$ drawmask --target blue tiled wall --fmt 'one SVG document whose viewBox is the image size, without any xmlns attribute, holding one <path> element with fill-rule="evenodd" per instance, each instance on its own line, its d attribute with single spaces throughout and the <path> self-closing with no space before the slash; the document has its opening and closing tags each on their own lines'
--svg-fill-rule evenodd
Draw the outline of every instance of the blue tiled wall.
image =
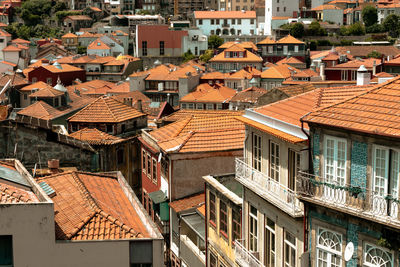
<svg viewBox="0 0 400 267">
<path fill-rule="evenodd" d="M 357 142 L 359 141 L 353 141 L 352 149 L 351 154 L 351 185 L 354 186 L 364 188 L 366 187 L 367 171 L 367 157 L 368 147 L 367 143 Z"/>
<path fill-rule="evenodd" d="M 312 135 L 312 144 L 313 162 L 314 174 L 318 176 L 319 174 L 320 176 L 320 134 L 314 132 Z"/>
</svg>

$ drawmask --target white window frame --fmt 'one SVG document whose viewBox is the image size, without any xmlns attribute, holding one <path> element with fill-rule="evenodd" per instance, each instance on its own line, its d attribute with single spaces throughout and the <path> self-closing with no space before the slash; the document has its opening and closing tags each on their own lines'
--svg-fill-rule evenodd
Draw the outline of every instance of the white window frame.
<svg viewBox="0 0 400 267">
<path fill-rule="evenodd" d="M 348 70 L 341 70 L 341 80 L 343 81 L 347 81 L 348 79 Z"/>
<path fill-rule="evenodd" d="M 324 176 L 326 180 L 328 180 L 327 173 L 327 167 L 328 169 L 327 162 L 327 158 L 328 140 L 332 140 L 334 143 L 334 166 L 333 164 L 334 171 L 333 178 L 334 182 L 337 182 L 338 178 L 338 174 L 337 172 L 339 167 L 338 166 L 338 144 L 339 142 L 343 142 L 345 143 L 345 147 L 344 151 L 345 153 L 344 157 L 345 161 L 344 172 L 344 182 L 338 184 L 343 185 L 347 184 L 346 183 L 347 177 L 347 141 L 345 138 L 341 138 L 327 135 L 325 135 L 324 142 Z M 329 181 L 327 182 L 331 182 L 333 181 Z"/>
<path fill-rule="evenodd" d="M 281 162 L 280 157 L 281 152 L 280 145 L 277 143 L 271 140 L 269 142 L 269 177 L 279 182 L 280 178 L 280 164 Z M 274 153 L 272 153 L 272 149 L 274 146 Z M 278 153 L 275 152 L 279 151 L 278 152 Z"/>
<path fill-rule="evenodd" d="M 258 211 L 255 207 L 250 204 L 249 205 L 249 246 L 249 250 L 253 252 L 258 252 Z M 252 207 L 256 210 L 256 214 L 253 214 L 251 210 L 253 208 Z M 251 227 L 252 225 L 254 230 L 255 228 L 255 232 L 252 233 L 251 231 Z"/>
<path fill-rule="evenodd" d="M 262 170 L 262 136 L 258 134 L 253 132 L 252 135 L 252 168 L 253 168 L 261 172 Z"/>
<path fill-rule="evenodd" d="M 364 244 L 363 253 L 363 266 L 371 267 L 375 267 L 378 266 L 376 262 L 375 264 L 367 261 L 367 254 L 373 249 L 379 250 L 389 258 L 390 262 L 390 266 L 393 267 L 394 265 L 394 255 L 393 251 L 374 245 L 370 243 L 366 243 Z M 387 266 L 385 265 L 379 265 L 382 266 Z M 384 259 L 382 258 L 381 258 L 382 260 Z"/>
<path fill-rule="evenodd" d="M 327 267 L 332 267 L 331 263 L 332 259 L 332 255 L 335 255 L 335 257 L 339 257 L 339 267 L 343 266 L 342 265 L 342 261 L 343 247 L 342 242 L 343 244 L 343 238 L 342 234 L 320 227 L 319 226 L 317 230 L 316 249 L 316 265 L 317 267 L 321 267 L 318 260 L 319 258 L 319 251 L 327 253 L 327 259 L 326 257 L 327 263 Z M 319 243 L 321 235 L 326 232 L 330 233 L 337 237 L 339 240 L 338 245 L 339 243 L 340 249 L 338 250 L 332 249 L 332 247 L 325 246 Z"/>
<path fill-rule="evenodd" d="M 274 250 L 270 249 L 271 250 L 267 251 L 267 247 L 264 248 L 265 252 L 264 253 L 265 255 L 264 262 L 266 266 L 272 265 L 270 266 L 276 266 L 277 262 L 276 257 L 277 248 L 276 232 L 276 222 L 266 216 L 265 217 L 265 239 L 264 241 L 265 245 L 270 236 L 273 236 L 273 242 L 274 242 L 273 246 Z M 268 225 L 268 221 L 270 221 L 274 223 L 274 229 L 272 228 Z M 273 262 L 271 265 L 271 257 L 272 259 L 273 257 Z M 270 246 L 273 244 L 267 244 Z"/>
<path fill-rule="evenodd" d="M 297 258 L 296 257 L 297 253 L 296 246 L 296 236 L 293 234 L 285 230 L 284 233 L 284 266 L 287 267 L 295 267 Z M 289 235 L 293 237 L 294 239 L 294 244 L 290 242 L 291 241 L 287 239 L 287 235 Z M 289 262 L 286 261 L 288 251 L 286 249 L 287 245 L 288 246 L 290 254 L 289 257 Z M 293 252 L 294 250 L 294 258 L 293 258 L 291 253 Z M 294 262 L 291 261 L 294 260 Z"/>
</svg>

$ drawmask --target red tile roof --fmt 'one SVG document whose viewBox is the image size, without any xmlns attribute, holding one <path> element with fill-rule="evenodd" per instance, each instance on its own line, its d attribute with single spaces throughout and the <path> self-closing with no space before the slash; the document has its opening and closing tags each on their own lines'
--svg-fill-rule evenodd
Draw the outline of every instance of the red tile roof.
<svg viewBox="0 0 400 267">
<path fill-rule="evenodd" d="M 209 62 L 261 62 L 263 61 L 261 57 L 249 51 L 248 51 L 241 47 L 237 45 L 234 45 L 227 49 L 226 49 L 209 60 Z M 225 51 L 232 51 L 236 52 L 245 51 L 243 57 L 235 57 L 233 58 L 229 57 L 225 57 Z"/>
<path fill-rule="evenodd" d="M 226 103 L 236 94 L 236 90 L 229 88 L 219 84 L 212 86 L 207 83 L 199 84 L 194 91 L 184 96 L 180 100 L 180 102 L 205 103 Z"/>
<path fill-rule="evenodd" d="M 145 226 L 123 190 L 117 179 L 113 177 L 90 173 L 76 172 L 65 173 L 39 178 L 39 182 L 45 182 L 57 193 L 51 197 L 54 203 L 56 230 L 56 239 L 67 240 L 108 240 L 141 238 L 150 236 Z"/>
<path fill-rule="evenodd" d="M 279 44 L 303 44 L 305 43 L 297 39 L 289 34 L 289 35 L 286 36 L 280 39 L 275 43 Z"/>
<path fill-rule="evenodd" d="M 201 206 L 205 203 L 205 195 L 204 193 L 200 193 L 192 196 L 186 197 L 182 199 L 176 200 L 172 202 L 169 203 L 169 206 L 177 213 L 188 210 L 200 207 Z"/>
<path fill-rule="evenodd" d="M 239 150 L 243 148 L 244 132 L 244 125 L 235 119 L 238 116 L 206 116 L 207 113 L 198 113 L 189 117 L 184 118 L 180 120 L 150 132 L 150 134 L 156 141 L 162 150 L 166 152 L 182 153 L 189 152 L 210 152 L 232 150 Z"/>
<path fill-rule="evenodd" d="M 121 122 L 135 118 L 140 117 L 146 115 L 131 107 L 127 106 L 116 100 L 110 97 L 100 97 L 68 119 L 69 122 L 81 122 L 104 123 L 116 123 Z"/>
<path fill-rule="evenodd" d="M 23 116 L 27 116 L 45 120 L 51 120 L 55 118 L 59 117 L 63 115 L 63 112 L 60 111 L 43 101 L 38 101 L 19 111 L 17 114 Z"/>
<path fill-rule="evenodd" d="M 400 77 L 397 77 L 370 89 L 363 93 L 352 97 L 346 100 L 324 108 L 314 111 L 303 119 L 308 122 L 331 126 L 354 131 L 362 132 L 375 135 L 398 137 L 400 136 L 400 120 L 398 114 L 400 111 Z"/>
<path fill-rule="evenodd" d="M 99 37 L 98 39 L 97 39 L 88 45 L 87 49 L 90 50 L 107 50 L 111 49 L 110 46 L 109 46 L 103 42 Z"/>
<path fill-rule="evenodd" d="M 70 136 L 81 141 L 85 141 L 91 145 L 110 145 L 118 143 L 122 141 L 124 141 L 124 139 L 110 135 L 95 128 L 85 128 L 75 132 L 68 135 Z"/>
<path fill-rule="evenodd" d="M 256 103 L 258 99 L 258 98 L 267 93 L 267 90 L 263 88 L 254 87 L 250 87 L 240 92 L 237 92 L 237 94 L 231 98 L 230 102 L 235 102 L 252 103 Z"/>
<path fill-rule="evenodd" d="M 29 95 L 30 98 L 34 98 L 37 97 L 42 98 L 40 97 L 47 98 L 52 98 L 65 95 L 64 94 L 64 92 L 59 91 L 51 87 L 46 87 L 44 88 L 39 90 Z"/>
<path fill-rule="evenodd" d="M 35 203 L 39 202 L 39 200 L 35 194 L 31 191 L 22 189 L 22 188 L 11 185 L 8 183 L 4 183 L 0 181 L 0 204 L 4 204 L 25 203 Z"/>
</svg>

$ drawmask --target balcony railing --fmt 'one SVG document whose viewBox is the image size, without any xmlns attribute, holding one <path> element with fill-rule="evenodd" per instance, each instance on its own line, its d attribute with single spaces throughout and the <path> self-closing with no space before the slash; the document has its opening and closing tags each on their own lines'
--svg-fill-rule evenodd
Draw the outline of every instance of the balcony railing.
<svg viewBox="0 0 400 267">
<path fill-rule="evenodd" d="M 163 235 L 165 235 L 169 234 L 169 221 L 162 221 L 158 214 L 156 213 L 155 212 L 154 221 L 158 227 L 160 231 Z"/>
<path fill-rule="evenodd" d="M 254 253 L 246 249 L 244 245 L 244 240 L 236 240 L 234 241 L 235 251 L 235 259 L 238 264 L 243 267 L 264 267 L 264 266 L 254 254 Z"/>
<path fill-rule="evenodd" d="M 325 206 L 333 208 L 355 216 L 398 227 L 400 226 L 400 215 L 399 211 L 400 207 L 400 200 L 389 195 L 380 193 L 361 187 L 340 184 L 334 181 L 317 176 L 308 173 L 300 172 L 297 181 L 297 191 L 298 195 L 301 199 Z"/>
<path fill-rule="evenodd" d="M 297 199 L 294 191 L 263 173 L 246 164 L 244 160 L 236 158 L 236 179 L 244 185 L 249 187 L 257 193 L 279 208 L 283 210 L 289 214 L 294 217 L 299 217 L 303 216 L 303 204 Z"/>
</svg>

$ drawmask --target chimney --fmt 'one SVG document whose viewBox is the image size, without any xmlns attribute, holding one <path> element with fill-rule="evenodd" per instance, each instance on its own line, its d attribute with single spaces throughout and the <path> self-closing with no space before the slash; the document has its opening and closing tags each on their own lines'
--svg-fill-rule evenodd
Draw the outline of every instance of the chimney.
<svg viewBox="0 0 400 267">
<path fill-rule="evenodd" d="M 170 93 L 167 94 L 167 98 L 166 102 L 169 103 L 170 103 Z"/>
<path fill-rule="evenodd" d="M 57 159 L 50 159 L 52 160 L 48 160 L 48 168 L 49 168 L 51 173 L 58 173 L 59 171 L 59 160 Z"/>
<path fill-rule="evenodd" d="M 374 60 L 373 63 L 373 71 L 372 75 L 375 76 L 376 74 L 376 60 Z"/>
<path fill-rule="evenodd" d="M 132 107 L 132 102 L 133 102 L 132 98 L 128 97 L 126 98 L 124 98 L 123 101 L 124 104 L 129 106 Z"/>
<path fill-rule="evenodd" d="M 363 85 L 367 85 L 370 84 L 370 74 L 367 69 L 366 69 L 364 65 L 361 65 L 359 69 L 357 71 L 357 86 Z"/>
<path fill-rule="evenodd" d="M 142 104 L 142 100 L 140 99 L 138 99 L 137 102 L 137 109 L 139 112 L 143 112 Z M 132 102 L 132 99 L 131 100 Z"/>
<path fill-rule="evenodd" d="M 320 68 L 320 76 L 322 80 L 323 81 L 327 80 L 326 79 L 325 72 L 325 64 L 323 63 L 321 63 Z"/>
</svg>

